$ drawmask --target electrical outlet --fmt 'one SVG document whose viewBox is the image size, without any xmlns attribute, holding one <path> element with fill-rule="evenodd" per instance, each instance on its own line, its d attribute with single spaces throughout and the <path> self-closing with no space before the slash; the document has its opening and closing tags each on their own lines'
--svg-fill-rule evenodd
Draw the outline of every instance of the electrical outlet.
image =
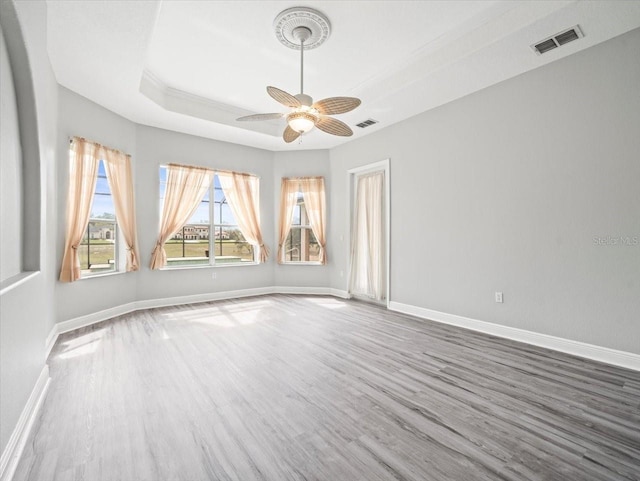
<svg viewBox="0 0 640 481">
<path fill-rule="evenodd" d="M 503 303 L 503 293 L 501 292 L 495 292 L 495 302 L 498 303 Z"/>
<path fill-rule="evenodd" d="M 217 274 L 214 270 L 214 273 L 213 271 L 211 277 L 214 281 L 217 278 Z"/>
</svg>

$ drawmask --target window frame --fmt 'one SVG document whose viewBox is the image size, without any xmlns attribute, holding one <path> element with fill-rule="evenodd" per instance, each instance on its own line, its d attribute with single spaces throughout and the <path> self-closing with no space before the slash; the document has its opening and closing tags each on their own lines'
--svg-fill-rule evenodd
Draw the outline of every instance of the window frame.
<svg viewBox="0 0 640 481">
<path fill-rule="evenodd" d="M 300 230 L 300 237 L 301 251 L 302 251 L 303 235 L 303 230 L 308 229 L 315 240 L 315 235 L 308 219 L 308 215 L 306 213 L 306 202 L 304 198 L 304 195 L 299 189 L 296 193 L 296 207 L 300 206 L 300 198 L 304 207 L 304 215 L 301 207 L 300 212 L 300 225 L 292 224 L 285 240 L 285 249 L 282 249 L 282 254 L 281 265 L 323 265 L 319 260 L 301 260 L 295 261 L 286 259 L 286 251 L 287 242 L 290 238 L 294 229 Z M 307 223 L 302 223 L 303 216 Z M 295 216 L 295 207 L 292 215 Z M 299 257 L 303 257 L 301 252 Z"/>
<path fill-rule="evenodd" d="M 182 230 L 186 226 L 208 226 L 209 231 L 208 240 L 208 250 L 209 254 L 207 263 L 195 264 L 190 264 L 186 263 L 180 264 L 166 265 L 160 270 L 199 269 L 204 268 L 235 267 L 259 265 L 260 247 L 249 244 L 253 252 L 253 260 L 225 263 L 216 262 L 215 247 L 215 234 L 216 228 L 225 228 L 234 227 L 240 231 L 238 224 L 215 224 L 215 210 L 216 206 L 215 193 L 216 189 L 215 185 L 215 181 L 219 171 L 215 169 L 210 169 L 213 173 L 213 178 L 207 192 L 209 197 L 208 201 L 201 200 L 201 202 L 208 202 L 209 224 L 199 223 L 187 223 L 182 226 Z M 159 203 L 159 218 L 162 214 L 162 207 L 163 203 Z M 167 169 L 167 164 L 161 164 L 158 169 Z M 220 188 L 223 193 L 225 201 L 224 191 Z M 182 240 L 184 246 L 184 235 Z M 189 257 L 183 257 L 185 260 Z M 160 197 L 159 200 L 165 199 Z M 234 215 L 234 222 L 236 220 Z"/>
<path fill-rule="evenodd" d="M 124 243 L 118 221 L 114 205 L 114 219 L 94 217 L 90 216 L 85 230 L 86 235 L 86 244 L 81 244 L 87 246 L 87 269 L 81 269 L 81 275 L 79 280 L 125 273 L 125 267 L 123 262 L 124 256 L 122 251 Z M 91 272 L 90 261 L 91 234 L 89 230 L 89 225 L 94 222 L 113 222 L 114 226 L 114 258 L 113 269 Z M 99 168 L 96 177 L 96 184 L 101 178 L 106 180 L 106 184 L 109 190 L 108 194 L 97 191 L 97 185 L 91 207 L 93 210 L 93 204 L 96 195 L 108 196 L 113 199 L 113 195 L 106 171 L 106 162 L 103 158 L 99 158 L 99 164 L 105 167 L 105 175 L 100 175 Z M 85 239 L 85 236 L 83 236 L 83 243 Z M 82 266 L 82 259 L 80 259 Z"/>
</svg>

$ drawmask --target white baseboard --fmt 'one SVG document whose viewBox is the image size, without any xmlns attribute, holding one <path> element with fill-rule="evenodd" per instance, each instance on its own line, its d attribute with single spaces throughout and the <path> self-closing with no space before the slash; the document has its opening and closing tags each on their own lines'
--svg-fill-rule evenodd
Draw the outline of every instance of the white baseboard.
<svg viewBox="0 0 640 481">
<path fill-rule="evenodd" d="M 333 288 L 330 288 L 329 291 L 330 291 L 330 295 L 341 298 L 346 299 L 350 299 L 352 298 L 351 294 L 347 291 L 342 290 Z"/>
<path fill-rule="evenodd" d="M 59 335 L 71 331 L 139 310 L 153 308 L 238 298 L 271 294 L 279 294 L 330 295 L 343 298 L 349 298 L 349 294 L 345 291 L 322 287 L 301 287 L 272 286 L 266 287 L 208 293 L 184 296 L 146 300 L 136 301 L 100 311 L 68 320 L 59 322 L 54 325 L 45 342 L 46 357 L 48 357 Z"/>
<path fill-rule="evenodd" d="M 314 287 L 292 286 L 273 286 L 273 293 L 284 294 L 290 294 L 313 295 L 329 295 L 329 288 L 325 287 Z"/>
<path fill-rule="evenodd" d="M 465 328 L 504 338 L 510 339 L 553 350 L 634 370 L 640 371 L 640 355 L 553 336 L 478 320 L 397 302 L 391 301 L 388 309 L 421 318 Z"/>
<path fill-rule="evenodd" d="M 50 353 L 54 345 L 59 333 L 58 328 L 55 323 L 52 328 L 45 341 L 45 360 L 47 360 Z"/>
<path fill-rule="evenodd" d="M 351 297 L 348 292 L 337 289 L 325 287 L 311 287 L 289 286 L 277 286 L 273 288 L 273 293 L 286 294 L 316 295 L 327 295 L 347 299 Z"/>
<path fill-rule="evenodd" d="M 42 370 L 31 393 L 6 446 L 0 458 L 0 481 L 9 481 L 12 479 L 33 425 L 46 395 L 50 380 L 48 365 L 45 365 Z"/>
</svg>

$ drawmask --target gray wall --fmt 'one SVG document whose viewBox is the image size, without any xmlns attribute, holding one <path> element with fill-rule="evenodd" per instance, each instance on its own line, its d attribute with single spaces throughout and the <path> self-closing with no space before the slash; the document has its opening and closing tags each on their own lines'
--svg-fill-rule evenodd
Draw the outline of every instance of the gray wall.
<svg viewBox="0 0 640 481">
<path fill-rule="evenodd" d="M 4 449 L 41 371 L 45 363 L 45 339 L 53 326 L 55 307 L 53 293 L 54 279 L 54 253 L 49 240 L 54 238 L 56 218 L 52 215 L 55 205 L 55 184 L 49 180 L 55 177 L 56 84 L 48 59 L 46 48 L 46 6 L 44 1 L 18 2 L 2 1 L 0 5 L 1 26 L 6 40 L 16 92 L 25 190 L 28 194 L 23 203 L 25 234 L 23 249 L 28 255 L 23 263 L 23 271 L 32 271 L 33 275 L 20 284 L 14 284 L 0 296 L 0 453 Z M 8 86 L 3 82 L 1 87 L 4 95 Z"/>
<path fill-rule="evenodd" d="M 332 287 L 346 289 L 346 280 L 337 273 L 347 265 L 347 249 L 337 239 L 349 229 L 346 205 L 347 169 L 387 158 L 391 158 L 391 301 L 640 354 L 640 187 L 640 29 L 632 32 L 385 129 L 331 151 L 331 196 L 330 239 L 336 263 L 331 280 Z M 632 245 L 610 245 L 609 237 L 628 236 Z M 504 291 L 504 304 L 494 303 L 494 291 Z"/>
</svg>

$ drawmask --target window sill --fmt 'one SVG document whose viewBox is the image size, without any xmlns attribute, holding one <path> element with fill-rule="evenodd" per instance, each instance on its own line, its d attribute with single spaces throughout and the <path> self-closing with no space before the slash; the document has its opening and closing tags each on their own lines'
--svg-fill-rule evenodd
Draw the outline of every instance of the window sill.
<svg viewBox="0 0 640 481">
<path fill-rule="evenodd" d="M 244 263 L 231 263 L 227 264 L 207 265 L 179 265 L 167 267 L 164 267 L 158 270 L 164 271 L 187 270 L 199 269 L 216 268 L 226 268 L 241 267 L 256 266 L 261 264 L 254 262 L 246 262 Z"/>
<path fill-rule="evenodd" d="M 319 262 L 315 261 L 309 261 L 307 262 L 303 261 L 290 261 L 286 262 L 280 263 L 280 265 L 291 266 L 322 266 L 323 264 Z"/>
</svg>

